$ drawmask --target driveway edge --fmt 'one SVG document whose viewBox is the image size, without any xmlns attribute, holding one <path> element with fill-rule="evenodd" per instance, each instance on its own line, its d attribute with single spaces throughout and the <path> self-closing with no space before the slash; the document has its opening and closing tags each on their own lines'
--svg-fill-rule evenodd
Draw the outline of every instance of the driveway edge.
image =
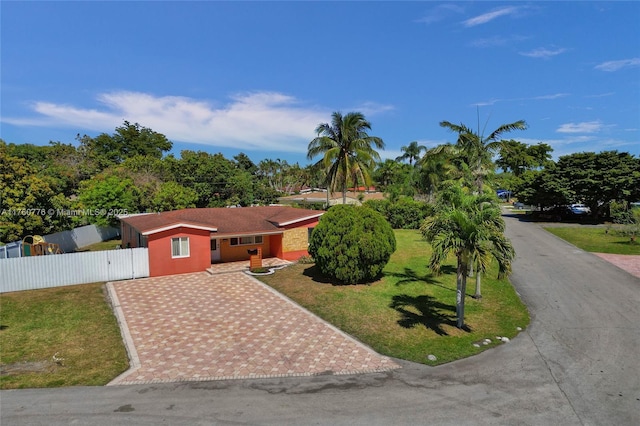
<svg viewBox="0 0 640 426">
<path fill-rule="evenodd" d="M 392 371 L 403 367 L 395 362 L 391 357 L 379 353 L 369 346 L 360 341 L 317 315 L 288 297 L 254 277 L 247 274 L 249 278 L 257 283 L 261 286 L 286 302 L 305 312 L 316 320 L 322 323 L 335 332 L 341 335 L 355 344 L 361 347 L 374 355 L 384 358 L 389 362 L 389 366 L 382 369 L 373 369 L 365 372 L 367 373 Z M 343 375 L 356 374 L 358 372 L 348 372 L 346 373 L 342 373 Z M 338 373 L 332 373 L 335 375 L 341 375 Z"/>
<path fill-rule="evenodd" d="M 112 282 L 107 282 L 106 286 L 108 295 L 111 302 L 112 308 L 118 323 L 129 360 L 129 368 L 124 372 L 105 385 L 107 386 L 117 385 L 142 366 L 132 338 L 125 316 L 123 312 L 115 289 Z"/>
</svg>

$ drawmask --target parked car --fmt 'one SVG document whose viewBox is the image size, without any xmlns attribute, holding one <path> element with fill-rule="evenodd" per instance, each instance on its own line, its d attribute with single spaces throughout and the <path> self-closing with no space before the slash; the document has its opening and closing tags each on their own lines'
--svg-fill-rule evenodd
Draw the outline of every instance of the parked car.
<svg viewBox="0 0 640 426">
<path fill-rule="evenodd" d="M 590 211 L 587 207 L 581 204 L 575 204 L 571 205 L 560 205 L 548 207 L 539 212 L 536 212 L 536 217 L 543 220 L 560 221 L 568 220 L 569 221 L 579 221 L 587 217 L 587 216 Z"/>
<path fill-rule="evenodd" d="M 578 216 L 584 215 L 588 215 L 590 213 L 590 209 L 588 207 L 583 204 L 572 204 L 568 207 L 571 213 L 572 214 Z"/>
</svg>

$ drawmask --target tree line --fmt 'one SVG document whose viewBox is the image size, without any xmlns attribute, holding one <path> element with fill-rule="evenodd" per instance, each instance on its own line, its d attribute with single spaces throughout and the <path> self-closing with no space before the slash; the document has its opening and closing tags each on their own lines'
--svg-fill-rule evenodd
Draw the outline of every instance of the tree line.
<svg viewBox="0 0 640 426">
<path fill-rule="evenodd" d="M 98 212 L 116 209 L 132 213 L 198 207 L 244 206 L 277 202 L 279 196 L 307 187 L 328 188 L 342 193 L 345 199 L 348 187 L 373 186 L 387 195 L 387 201 L 374 206 L 378 211 L 392 212 L 394 226 L 416 228 L 429 211 L 421 202 L 433 205 L 441 189 L 452 183 L 479 193 L 499 189 L 509 190 L 522 201 L 542 208 L 553 205 L 582 202 L 590 206 L 593 215 L 611 217 L 610 205 L 616 206 L 615 217 L 627 217 L 624 212 L 629 203 L 640 199 L 640 159 L 629 154 L 610 151 L 599 153 L 579 153 L 561 157 L 555 163 L 551 158 L 552 148 L 546 144 L 528 145 L 513 139 L 502 139 L 505 134 L 527 128 L 524 120 L 502 125 L 487 135 L 466 125 L 443 121 L 439 124 L 456 135 L 456 141 L 428 149 L 415 140 L 401 148 L 403 154 L 395 159 L 381 160 L 379 151 L 386 146 L 381 138 L 370 135 L 371 123 L 359 112 L 343 114 L 335 112 L 330 123 L 320 123 L 316 129 L 317 136 L 309 142 L 307 159 L 316 161 L 304 167 L 278 159 L 265 159 L 256 164 L 242 152 L 230 159 L 203 151 L 182 150 L 179 156 L 168 154 L 174 145 L 164 135 L 127 120 L 111 134 L 103 133 L 96 136 L 77 135 L 77 144 L 53 142 L 45 146 L 0 142 L 0 241 L 6 242 L 19 239 L 28 234 L 46 234 L 90 223 L 101 225 L 117 225 L 115 216 L 58 214 L 71 211 Z M 402 216 L 408 216 L 407 223 L 402 223 Z"/>
<path fill-rule="evenodd" d="M 139 124 L 126 121 L 111 134 L 103 133 L 97 136 L 77 135 L 77 145 L 52 141 L 46 146 L 8 143 L 0 139 L 0 241 L 4 243 L 20 239 L 27 235 L 47 234 L 89 224 L 117 226 L 118 221 L 114 213 L 123 212 L 132 213 L 162 211 L 196 207 L 244 206 L 275 203 L 282 194 L 304 186 L 320 186 L 321 176 L 311 168 L 281 160 L 266 159 L 255 165 L 246 154 L 240 153 L 230 159 L 219 153 L 213 154 L 202 151 L 182 150 L 178 156 L 168 153 L 174 145 L 163 135 Z"/>
<path fill-rule="evenodd" d="M 132 213 L 198 207 L 243 206 L 276 203 L 280 195 L 308 187 L 318 187 L 341 192 L 345 204 L 347 188 L 374 185 L 387 194 L 385 201 L 367 203 L 396 228 L 418 228 L 433 247 L 429 265 L 436 274 L 449 254 L 455 255 L 457 266 L 457 297 L 458 327 L 464 328 L 464 306 L 467 276 L 476 276 L 475 297 L 481 298 L 481 278 L 491 260 L 497 261 L 500 275 L 508 275 L 515 253 L 505 234 L 495 190 L 504 188 L 524 202 L 541 208 L 580 202 L 590 206 L 593 217 L 613 217 L 620 221 L 636 219 L 628 213 L 631 202 L 640 200 L 640 158 L 615 151 L 571 154 L 552 161 L 552 147 L 543 143 L 529 145 L 502 136 L 528 127 L 524 120 L 502 125 L 490 133 L 444 120 L 439 125 L 457 135 L 454 142 L 428 148 L 414 141 L 401 148 L 402 156 L 382 161 L 378 150 L 386 148 L 383 139 L 369 134 L 372 125 L 360 112 L 334 112 L 329 123 L 319 123 L 315 137 L 309 142 L 307 158 L 316 162 L 303 167 L 280 160 L 265 159 L 255 165 L 244 152 L 228 159 L 221 154 L 185 150 L 177 157 L 168 153 L 173 145 L 165 136 L 150 129 L 126 121 L 110 135 L 103 133 L 95 137 L 77 135 L 78 146 L 53 141 L 47 146 L 0 142 L 0 242 L 12 241 L 29 234 L 45 234 L 88 223 L 117 225 L 115 214 L 59 214 L 67 211 Z"/>
</svg>

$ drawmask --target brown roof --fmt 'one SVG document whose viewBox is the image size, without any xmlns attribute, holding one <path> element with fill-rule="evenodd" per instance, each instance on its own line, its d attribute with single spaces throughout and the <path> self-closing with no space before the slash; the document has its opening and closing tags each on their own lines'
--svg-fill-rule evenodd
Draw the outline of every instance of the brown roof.
<svg viewBox="0 0 640 426">
<path fill-rule="evenodd" d="M 130 225 L 142 234 L 147 235 L 181 226 L 200 229 L 205 229 L 222 234 L 267 233 L 281 231 L 281 227 L 298 222 L 319 217 L 324 213 L 323 211 L 303 209 L 281 206 L 260 206 L 258 207 L 226 208 L 194 208 L 165 212 L 135 215 L 121 218 L 122 221 Z"/>
</svg>

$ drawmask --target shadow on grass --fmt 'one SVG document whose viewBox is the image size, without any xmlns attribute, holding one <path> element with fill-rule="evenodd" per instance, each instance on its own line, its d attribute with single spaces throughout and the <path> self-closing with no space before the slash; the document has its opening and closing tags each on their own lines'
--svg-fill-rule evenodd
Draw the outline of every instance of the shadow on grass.
<svg viewBox="0 0 640 426">
<path fill-rule="evenodd" d="M 321 272 L 320 268 L 315 265 L 313 265 L 303 270 L 302 274 L 307 277 L 311 278 L 313 282 L 324 284 L 329 284 L 335 286 L 365 285 L 370 285 L 374 283 L 382 277 L 382 273 L 372 281 L 350 284 L 342 282 L 334 278 L 328 277 Z"/>
<path fill-rule="evenodd" d="M 455 306 L 449 305 L 439 302 L 430 295 L 411 296 L 403 294 L 394 296 L 389 306 L 399 312 L 402 316 L 397 322 L 402 328 L 412 328 L 418 325 L 421 325 L 433 331 L 440 336 L 449 335 L 442 327 L 444 325 L 456 326 L 456 311 Z M 412 308 L 418 311 L 417 313 L 406 308 Z"/>
<path fill-rule="evenodd" d="M 312 265 L 304 269 L 303 274 L 305 276 L 311 278 L 311 281 L 324 284 L 339 285 L 338 281 L 322 274 L 319 267 Z"/>
<path fill-rule="evenodd" d="M 413 269 L 405 267 L 403 272 L 385 272 L 384 275 L 391 277 L 399 278 L 399 281 L 395 285 L 398 286 L 415 282 L 422 282 L 431 285 L 435 285 L 444 289 L 455 292 L 456 290 L 447 287 L 441 284 L 440 280 L 436 279 L 432 273 L 428 273 L 424 275 L 420 275 Z M 447 275 L 456 273 L 456 267 L 449 265 L 444 265 L 441 270 L 441 273 Z"/>
</svg>

